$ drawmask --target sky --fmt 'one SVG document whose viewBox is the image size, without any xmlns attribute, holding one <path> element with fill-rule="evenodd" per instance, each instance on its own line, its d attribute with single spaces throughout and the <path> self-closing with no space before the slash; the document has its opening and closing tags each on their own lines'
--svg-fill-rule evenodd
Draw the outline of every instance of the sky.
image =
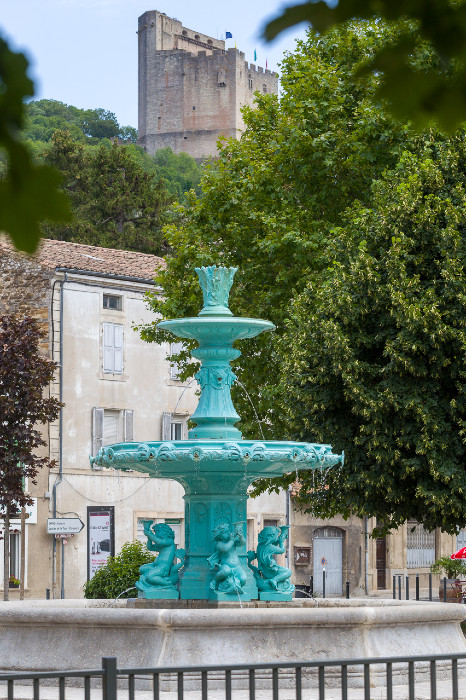
<svg viewBox="0 0 466 700">
<path fill-rule="evenodd" d="M 233 39 L 227 41 L 227 48 L 236 46 L 245 53 L 245 59 L 260 66 L 279 71 L 278 65 L 285 51 L 294 49 L 296 38 L 304 38 L 304 26 L 289 30 L 271 44 L 266 44 L 260 37 L 260 32 L 266 19 L 273 18 L 285 4 L 296 4 L 291 0 L 236 0 L 227 3 L 219 0 L 99 0 L 3 0 L 0 16 L 0 32 L 11 44 L 13 49 L 24 51 L 30 62 L 30 74 L 35 84 L 35 99 L 45 98 L 54 99 L 82 108 L 103 108 L 115 113 L 120 124 L 137 127 L 137 17 L 149 10 L 158 10 L 180 20 L 185 27 L 202 32 L 215 38 L 224 38 L 226 31 L 232 32 Z M 254 62 L 254 50 L 258 52 Z"/>
</svg>

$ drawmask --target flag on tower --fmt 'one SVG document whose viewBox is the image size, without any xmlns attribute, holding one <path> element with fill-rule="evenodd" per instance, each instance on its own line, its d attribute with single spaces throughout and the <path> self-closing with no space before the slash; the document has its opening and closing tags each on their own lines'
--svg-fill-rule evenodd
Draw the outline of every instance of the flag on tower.
<svg viewBox="0 0 466 700">
<path fill-rule="evenodd" d="M 231 38 L 232 38 L 232 33 L 228 31 L 226 31 L 225 36 L 225 40 Z"/>
<path fill-rule="evenodd" d="M 258 60 L 257 59 L 257 53 L 255 48 L 254 53 L 254 61 Z"/>
</svg>

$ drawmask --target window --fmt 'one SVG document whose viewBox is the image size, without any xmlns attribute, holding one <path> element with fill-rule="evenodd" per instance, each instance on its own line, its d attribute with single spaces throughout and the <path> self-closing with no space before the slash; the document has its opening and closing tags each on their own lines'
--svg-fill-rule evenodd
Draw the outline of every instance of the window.
<svg viewBox="0 0 466 700">
<path fill-rule="evenodd" d="M 248 80 L 249 86 L 249 90 L 251 90 L 252 92 L 253 86 L 253 82 L 250 74 Z"/>
<path fill-rule="evenodd" d="M 9 544 L 10 550 L 10 565 L 9 576 L 19 580 L 20 578 L 20 560 L 21 558 L 20 533 L 14 533 L 10 532 L 10 540 Z"/>
<path fill-rule="evenodd" d="M 103 308 L 106 309 L 121 311 L 122 309 L 122 297 L 120 296 L 107 294 L 103 294 Z"/>
<path fill-rule="evenodd" d="M 165 412 L 162 415 L 162 441 L 181 440 L 187 440 L 187 416 Z"/>
<path fill-rule="evenodd" d="M 180 547 L 181 541 L 181 526 L 182 522 L 181 519 L 171 518 L 162 518 L 152 517 L 138 518 L 137 521 L 137 539 L 145 545 L 147 544 L 147 537 L 144 533 L 144 523 L 150 520 L 153 524 L 160 523 L 165 523 L 175 532 L 175 545 Z"/>
<path fill-rule="evenodd" d="M 424 567 L 429 567 L 435 560 L 435 533 L 426 531 L 423 526 L 413 521 L 408 521 L 407 528 L 407 568 Z"/>
<path fill-rule="evenodd" d="M 181 422 L 172 422 L 171 425 L 171 440 L 182 440 L 182 433 L 183 423 Z"/>
<path fill-rule="evenodd" d="M 97 407 L 93 409 L 92 430 L 92 453 L 94 457 L 99 451 L 101 447 L 121 442 L 133 442 L 133 421 L 134 411 L 127 409 L 123 410 L 105 409 Z"/>
<path fill-rule="evenodd" d="M 278 520 L 276 519 L 264 519 L 263 524 L 264 527 L 278 527 Z"/>
<path fill-rule="evenodd" d="M 263 84 L 263 93 L 266 94 L 267 92 L 267 85 L 265 84 Z"/>
<path fill-rule="evenodd" d="M 123 373 L 123 324 L 103 323 L 103 371 L 106 373 Z"/>
<path fill-rule="evenodd" d="M 170 375 L 171 379 L 175 380 L 179 380 L 179 368 L 178 363 L 172 362 L 170 366 Z M 182 350 L 183 346 L 181 342 L 170 343 L 170 356 L 178 354 Z"/>
</svg>

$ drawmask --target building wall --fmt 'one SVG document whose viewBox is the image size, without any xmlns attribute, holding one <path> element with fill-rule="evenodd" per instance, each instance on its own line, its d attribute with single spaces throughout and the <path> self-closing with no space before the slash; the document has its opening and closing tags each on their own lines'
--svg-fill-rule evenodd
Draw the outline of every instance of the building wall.
<svg viewBox="0 0 466 700">
<path fill-rule="evenodd" d="M 233 48 L 225 50 L 224 42 L 194 32 L 183 27 L 180 22 L 155 11 L 146 13 L 139 18 L 139 143 L 150 153 L 154 153 L 159 149 L 169 146 L 177 153 L 183 151 L 199 159 L 217 152 L 216 144 L 219 137 L 238 136 L 244 125 L 240 110 L 243 105 L 253 105 L 255 91 L 277 93 L 278 87 L 277 75 L 244 61 L 244 54 Z"/>
</svg>

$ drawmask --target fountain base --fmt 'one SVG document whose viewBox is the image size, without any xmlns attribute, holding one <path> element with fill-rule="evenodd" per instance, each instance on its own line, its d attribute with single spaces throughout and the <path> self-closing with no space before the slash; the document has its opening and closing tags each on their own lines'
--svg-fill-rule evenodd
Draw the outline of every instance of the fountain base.
<svg viewBox="0 0 466 700">
<path fill-rule="evenodd" d="M 116 656 L 120 667 L 177 667 L 193 665 L 249 664 L 326 659 L 447 654 L 466 651 L 466 644 L 459 624 L 464 616 L 463 606 L 456 604 L 367 599 L 344 600 L 340 599 L 297 600 L 288 603 L 256 601 L 236 602 L 167 600 L 163 609 L 158 608 L 163 601 L 137 600 L 128 602 L 134 609 L 126 609 L 126 601 L 90 600 L 27 600 L 20 602 L 0 603 L 0 656 L 3 670 L 55 670 L 97 668 L 102 656 Z M 357 666 L 347 680 L 352 688 L 363 684 L 363 669 Z M 451 663 L 437 665 L 438 680 L 451 673 Z M 384 672 L 374 676 L 374 684 L 386 682 Z M 247 676 L 236 679 L 237 687 L 247 687 Z M 406 668 L 400 672 L 399 682 L 406 682 L 407 672 Z M 465 674 L 464 664 L 459 664 L 460 678 Z M 185 690 L 190 690 L 191 679 L 186 678 Z M 314 682 L 303 675 L 303 684 Z"/>
</svg>

